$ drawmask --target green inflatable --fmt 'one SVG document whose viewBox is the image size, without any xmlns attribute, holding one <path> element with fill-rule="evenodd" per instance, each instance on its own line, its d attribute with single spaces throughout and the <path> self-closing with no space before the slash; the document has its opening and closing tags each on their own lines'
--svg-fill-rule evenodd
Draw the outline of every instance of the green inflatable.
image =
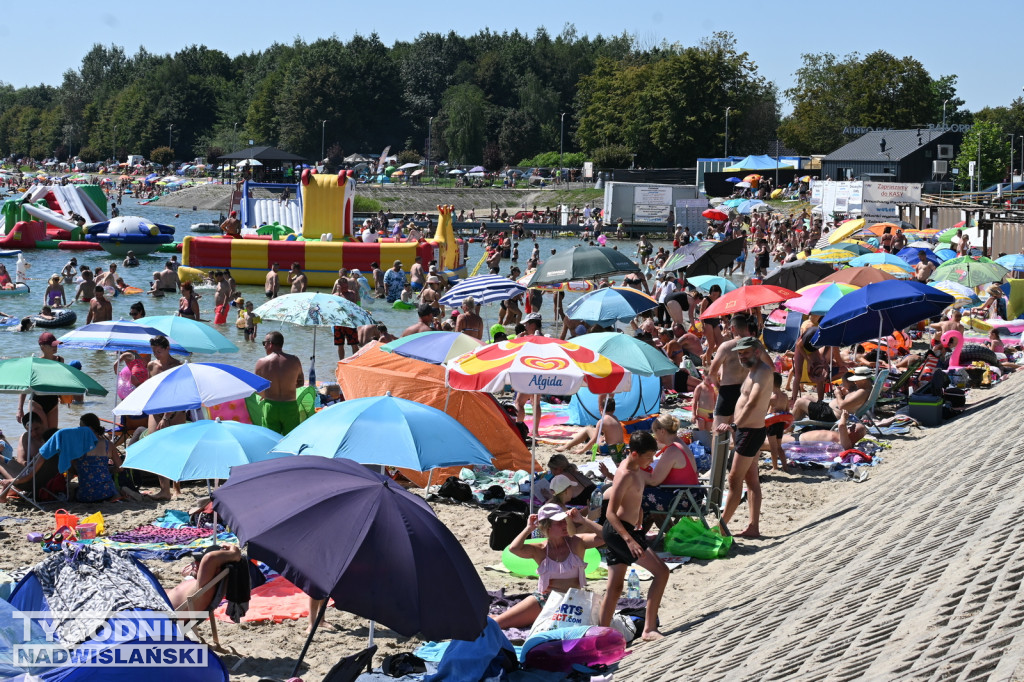
<svg viewBox="0 0 1024 682">
<path fill-rule="evenodd" d="M 418 307 L 414 304 L 405 303 L 400 300 L 396 300 L 391 307 L 395 310 L 412 310 Z"/>
<path fill-rule="evenodd" d="M 502 564 L 513 574 L 520 577 L 537 578 L 537 563 L 533 560 L 519 557 L 511 553 L 507 546 L 502 553 Z M 601 557 L 599 551 L 595 548 L 589 548 L 585 551 L 584 558 L 587 578 L 599 575 Z M 536 544 L 544 541 L 543 537 L 525 540 L 527 544 Z"/>
</svg>

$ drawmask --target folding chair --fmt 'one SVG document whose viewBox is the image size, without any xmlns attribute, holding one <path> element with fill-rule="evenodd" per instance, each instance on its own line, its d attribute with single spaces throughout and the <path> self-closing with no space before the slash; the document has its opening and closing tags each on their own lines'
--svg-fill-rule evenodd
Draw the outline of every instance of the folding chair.
<svg viewBox="0 0 1024 682">
<path fill-rule="evenodd" d="M 889 369 L 882 369 L 876 376 L 870 393 L 868 398 L 862 406 L 856 410 L 853 416 L 859 419 L 863 419 L 868 416 L 874 422 L 874 410 L 877 402 L 889 373 Z M 821 428 L 826 428 L 831 429 L 836 426 L 836 422 L 827 422 L 804 419 L 793 423 L 794 429 Z M 878 430 L 879 435 L 882 435 L 881 430 Z"/>
<path fill-rule="evenodd" d="M 14 493 L 19 497 L 33 506 L 40 511 L 44 511 L 43 509 L 35 499 L 35 495 L 30 495 L 14 487 L 14 483 L 12 482 L 0 490 L 0 498 L 9 491 L 13 489 Z M 13 479 L 19 478 L 24 475 L 34 471 L 37 460 L 42 458 L 41 454 L 36 453 L 22 469 L 19 473 L 13 475 Z"/>
<path fill-rule="evenodd" d="M 213 595 L 206 610 L 211 629 L 214 648 L 220 649 L 219 637 L 214 612 L 222 600 L 226 589 L 226 580 L 230 569 L 226 567 L 212 579 L 194 592 L 187 596 L 185 600 L 176 610 L 182 612 L 195 611 L 195 603 L 209 592 L 213 591 Z"/>
<path fill-rule="evenodd" d="M 658 534 L 651 546 L 656 547 L 667 531 L 680 517 L 691 517 L 699 519 L 705 528 L 711 528 L 704 517 L 711 512 L 718 517 L 718 523 L 725 535 L 731 534 L 721 520 L 722 512 L 722 501 L 725 489 L 729 455 L 729 439 L 720 437 L 716 434 L 711 443 L 711 468 L 708 472 L 708 485 L 674 486 L 662 486 L 666 489 L 677 491 L 664 520 L 660 525 Z M 684 499 L 689 503 L 688 509 L 680 510 L 679 508 Z M 696 497 L 701 492 L 705 493 L 703 501 L 699 504 Z"/>
</svg>

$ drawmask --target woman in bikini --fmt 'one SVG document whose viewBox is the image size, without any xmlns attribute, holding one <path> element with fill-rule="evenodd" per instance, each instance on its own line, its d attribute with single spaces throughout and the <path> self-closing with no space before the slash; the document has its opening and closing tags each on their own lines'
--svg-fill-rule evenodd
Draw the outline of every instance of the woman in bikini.
<svg viewBox="0 0 1024 682">
<path fill-rule="evenodd" d="M 510 553 L 537 562 L 538 586 L 535 592 L 496 617 L 495 621 L 502 629 L 515 628 L 529 628 L 540 614 L 552 591 L 564 592 L 571 588 L 585 589 L 586 585 L 584 554 L 588 548 L 604 545 L 601 526 L 587 519 L 575 509 L 565 510 L 557 504 L 550 503 L 542 506 L 536 514 L 530 516 L 526 527 L 509 546 Z M 539 528 L 545 537 L 544 542 L 525 544 L 533 531 Z M 568 529 L 573 525 L 573 532 Z"/>
<path fill-rule="evenodd" d="M 199 306 L 198 299 L 195 295 L 193 285 L 189 283 L 181 283 L 181 295 L 178 306 L 178 316 L 195 320 L 199 320 Z"/>
</svg>

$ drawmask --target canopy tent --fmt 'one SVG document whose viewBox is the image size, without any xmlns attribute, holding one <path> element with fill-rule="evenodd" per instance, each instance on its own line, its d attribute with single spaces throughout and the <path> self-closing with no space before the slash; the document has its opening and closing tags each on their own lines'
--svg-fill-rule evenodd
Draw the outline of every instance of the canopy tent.
<svg viewBox="0 0 1024 682">
<path fill-rule="evenodd" d="M 445 368 L 380 350 L 380 343 L 374 342 L 366 346 L 355 355 L 340 361 L 338 365 L 337 378 L 346 399 L 376 396 L 388 391 L 393 396 L 429 405 L 445 412 L 456 419 L 478 438 L 492 455 L 494 466 L 499 469 L 530 470 L 530 454 L 517 429 L 491 394 L 463 391 L 449 390 L 445 382 Z M 402 469 L 403 475 L 421 487 L 427 485 L 428 473 Z M 441 482 L 450 475 L 458 475 L 461 466 L 434 470 L 433 479 Z"/>
<path fill-rule="evenodd" d="M 750 155 L 739 162 L 723 169 L 723 172 L 729 172 L 747 170 L 757 170 L 794 167 L 792 163 L 787 161 L 779 161 L 767 155 Z"/>
<path fill-rule="evenodd" d="M 630 390 L 619 393 L 614 396 L 616 406 L 615 415 L 621 422 L 659 414 L 661 407 L 661 377 L 634 375 Z M 569 423 L 576 425 L 596 425 L 600 413 L 597 396 L 584 386 L 570 398 Z"/>
<path fill-rule="evenodd" d="M 241 160 L 254 159 L 261 162 L 303 162 L 308 160 L 305 157 L 270 146 L 255 146 L 224 154 L 216 158 L 218 161 L 233 160 Z"/>
</svg>

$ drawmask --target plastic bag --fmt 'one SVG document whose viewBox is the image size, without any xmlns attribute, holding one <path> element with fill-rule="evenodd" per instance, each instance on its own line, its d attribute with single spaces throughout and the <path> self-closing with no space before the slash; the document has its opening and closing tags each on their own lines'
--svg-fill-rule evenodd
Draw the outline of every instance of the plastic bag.
<svg viewBox="0 0 1024 682">
<path fill-rule="evenodd" d="M 676 556 L 687 556 L 697 559 L 709 560 L 726 557 L 732 545 L 734 539 L 730 536 L 723 536 L 707 528 L 699 521 L 685 516 L 666 533 L 664 543 L 665 550 Z"/>
<path fill-rule="evenodd" d="M 569 627 L 597 625 L 593 612 L 593 607 L 594 594 L 588 591 L 575 588 L 570 588 L 567 592 L 563 593 L 552 591 L 540 614 L 535 621 L 530 631 L 530 636 L 540 632 Z"/>
</svg>

